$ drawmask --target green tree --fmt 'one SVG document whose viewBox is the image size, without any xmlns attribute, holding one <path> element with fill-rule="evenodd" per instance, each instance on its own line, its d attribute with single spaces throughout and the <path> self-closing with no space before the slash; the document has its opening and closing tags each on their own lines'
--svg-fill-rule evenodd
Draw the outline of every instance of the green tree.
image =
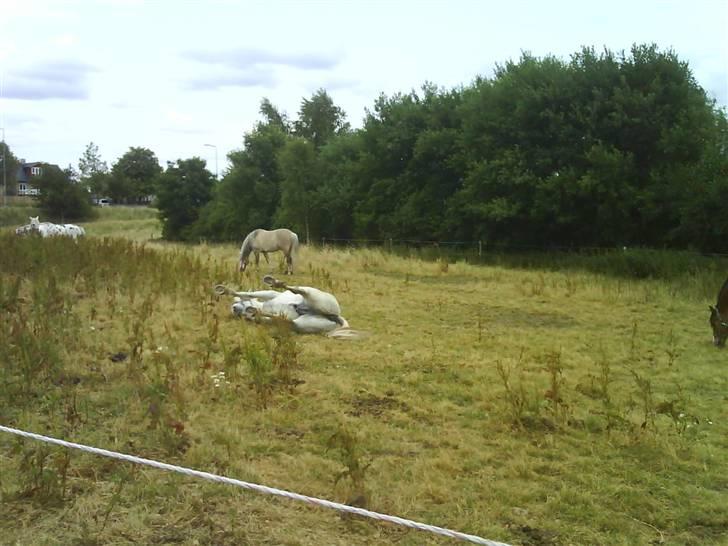
<svg viewBox="0 0 728 546">
<path fill-rule="evenodd" d="M 281 113 L 267 98 L 262 98 L 261 105 L 259 110 L 264 119 L 263 123 L 266 125 L 276 127 L 285 133 L 290 133 L 290 124 L 285 113 Z"/>
<path fill-rule="evenodd" d="M 317 169 L 319 173 L 317 191 L 318 206 L 321 211 L 316 218 L 319 228 L 318 235 L 330 238 L 354 238 L 354 211 L 357 200 L 356 189 L 361 179 L 365 178 L 362 160 L 363 146 L 360 131 L 354 131 L 335 137 L 322 147 L 318 155 Z"/>
<path fill-rule="evenodd" d="M 139 147 L 131 147 L 112 167 L 112 180 L 109 182 L 118 196 L 111 195 L 115 199 L 130 200 L 139 203 L 148 202 L 154 191 L 156 178 L 163 171 L 156 156 L 150 149 Z"/>
<path fill-rule="evenodd" d="M 41 175 L 34 179 L 33 183 L 39 190 L 39 194 L 36 198 L 39 206 L 44 216 L 63 222 L 67 220 L 80 220 L 90 218 L 93 214 L 88 198 L 87 193 L 80 184 L 73 182 L 70 170 L 62 170 L 56 166 L 43 163 Z"/>
<path fill-rule="evenodd" d="M 133 202 L 135 194 L 133 181 L 121 172 L 112 170 L 106 179 L 106 195 L 111 198 L 114 203 L 122 203 Z"/>
<path fill-rule="evenodd" d="M 713 132 L 707 140 L 702 158 L 696 167 L 674 174 L 680 183 L 681 193 L 678 199 L 679 207 L 679 223 L 673 234 L 683 247 L 691 247 L 704 251 L 724 253 L 728 252 L 728 216 L 725 212 L 725 200 L 728 191 L 728 122 L 725 111 L 716 111 Z"/>
<path fill-rule="evenodd" d="M 303 99 L 297 119 L 294 123 L 295 134 L 311 141 L 316 149 L 320 148 L 334 136 L 350 131 L 350 126 L 346 119 L 345 112 L 339 107 L 334 104 L 332 99 L 323 88 L 312 94 L 311 99 Z"/>
<path fill-rule="evenodd" d="M 674 244 L 680 215 L 681 179 L 700 163 L 714 118 L 712 106 L 684 63 L 672 52 L 659 52 L 655 46 L 634 46 L 628 54 L 616 55 L 608 51 L 599 55 L 587 47 L 566 63 L 551 57 L 539 59 L 525 53 L 518 62 L 508 62 L 497 70 L 494 80 L 478 80 L 465 94 L 462 107 L 463 131 L 463 155 L 466 171 L 464 186 L 450 201 L 449 222 L 460 236 L 473 236 L 524 245 L 555 245 Z"/>
<path fill-rule="evenodd" d="M 4 189 L 7 195 L 15 195 L 17 190 L 17 172 L 20 166 L 20 162 L 10 149 L 5 141 L 0 141 L 0 161 L 2 170 L 0 173 L 0 185 L 4 181 L 6 185 Z"/>
<path fill-rule="evenodd" d="M 195 229 L 196 234 L 212 240 L 231 240 L 240 239 L 256 228 L 270 229 L 274 223 L 274 215 L 280 201 L 280 176 L 277 155 L 289 137 L 281 125 L 264 114 L 265 99 L 261 111 L 264 115 L 265 121 L 257 124 L 255 128 L 244 136 L 244 148 L 231 152 L 228 156 L 231 166 L 230 170 L 216 187 L 213 198 L 201 213 Z"/>
<path fill-rule="evenodd" d="M 190 240 L 194 235 L 193 224 L 198 220 L 200 210 L 211 200 L 215 179 L 214 174 L 207 170 L 205 161 L 197 157 L 185 160 L 180 160 L 175 164 L 169 165 L 165 172 L 158 177 L 156 203 L 163 226 L 163 238 L 173 240 Z"/>
<path fill-rule="evenodd" d="M 425 84 L 420 93 L 398 94 L 392 97 L 380 96 L 372 111 L 368 112 L 362 133 L 361 174 L 356 189 L 355 230 L 358 235 L 369 237 L 389 237 L 423 239 L 447 237 L 446 213 L 446 200 L 461 186 L 465 167 L 459 159 L 461 155 L 461 124 L 458 108 L 462 95 L 459 89 L 448 93 L 431 84 Z"/>
<path fill-rule="evenodd" d="M 321 216 L 317 206 L 317 189 L 319 177 L 318 159 L 313 143 L 301 138 L 296 138 L 288 141 L 279 153 L 278 158 L 281 177 L 281 196 L 280 205 L 276 215 L 279 224 L 284 225 L 304 235 L 308 245 L 312 234 L 316 237 L 321 234 L 317 221 Z"/>
<path fill-rule="evenodd" d="M 79 181 L 90 193 L 96 196 L 103 196 L 108 193 L 109 183 L 109 169 L 106 162 L 102 160 L 99 151 L 98 146 L 91 141 L 86 148 L 78 163 Z"/>
</svg>

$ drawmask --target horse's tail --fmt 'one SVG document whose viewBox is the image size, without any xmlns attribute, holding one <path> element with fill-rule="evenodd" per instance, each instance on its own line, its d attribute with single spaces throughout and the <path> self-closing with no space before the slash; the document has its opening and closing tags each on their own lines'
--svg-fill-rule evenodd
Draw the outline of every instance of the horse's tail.
<svg viewBox="0 0 728 546">
<path fill-rule="evenodd" d="M 338 328 L 334 330 L 327 333 L 326 337 L 337 339 L 353 340 L 358 339 L 363 339 L 369 336 L 369 333 L 364 331 L 356 330 L 346 327 L 342 328 Z"/>
<path fill-rule="evenodd" d="M 299 246 L 299 239 L 296 233 L 291 231 L 291 241 L 290 254 L 292 265 L 296 258 Z"/>
</svg>

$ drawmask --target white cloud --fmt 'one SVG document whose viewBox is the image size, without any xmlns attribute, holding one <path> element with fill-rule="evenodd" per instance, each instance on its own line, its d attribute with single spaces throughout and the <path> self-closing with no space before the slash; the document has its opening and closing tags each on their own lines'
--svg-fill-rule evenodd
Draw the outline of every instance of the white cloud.
<svg viewBox="0 0 728 546">
<path fill-rule="evenodd" d="M 263 96 L 294 118 L 303 98 L 320 88 L 327 89 L 355 127 L 382 91 L 388 95 L 420 88 L 425 81 L 447 88 L 471 83 L 478 75 L 490 77 L 493 65 L 517 58 L 524 49 L 540 57 L 551 53 L 565 59 L 584 45 L 618 51 L 636 43 L 656 43 L 661 50 L 673 48 L 682 60 L 688 60 L 699 84 L 726 106 L 728 99 L 726 72 L 728 14 L 719 1 L 613 0 L 609 5 L 558 0 L 549 3 L 521 0 L 499 4 L 461 0 L 330 2 L 271 0 L 264 2 L 166 2 L 131 0 L 76 1 L 3 0 L 0 9 L 0 70 L 4 99 L 0 101 L 0 120 L 5 116 L 10 148 L 25 156 L 62 165 L 77 161 L 89 141 L 97 142 L 110 163 L 132 146 L 150 147 L 162 161 L 200 155 L 204 141 L 217 144 L 222 166 L 224 151 L 242 147 L 242 137 L 259 118 L 258 107 Z M 20 118 L 33 115 L 32 132 Z M 62 57 L 64 62 L 49 62 L 49 54 Z"/>
<path fill-rule="evenodd" d="M 77 45 L 79 41 L 78 36 L 74 34 L 70 33 L 63 33 L 51 39 L 51 42 L 58 47 L 66 48 Z"/>
<path fill-rule="evenodd" d="M 83 99 L 88 97 L 88 88 L 87 75 L 98 70 L 93 66 L 73 60 L 57 60 L 55 61 L 42 61 L 9 71 L 6 75 L 5 84 L 3 91 L 5 98 L 13 99 L 32 100 L 57 99 Z"/>
</svg>

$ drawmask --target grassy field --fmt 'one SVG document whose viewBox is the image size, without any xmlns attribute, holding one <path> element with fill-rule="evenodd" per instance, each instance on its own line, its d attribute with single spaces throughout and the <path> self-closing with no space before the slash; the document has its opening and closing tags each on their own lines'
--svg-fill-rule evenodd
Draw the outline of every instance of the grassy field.
<svg viewBox="0 0 728 546">
<path fill-rule="evenodd" d="M 726 261 L 650 252 L 581 257 L 486 256 L 486 265 L 394 255 L 371 249 L 302 248 L 293 283 L 318 287 L 335 293 L 351 326 L 369 334 L 360 341 L 298 336 L 231 318 L 228 298 L 213 295 L 213 284 L 260 289 L 262 274 L 281 271 L 281 264 L 236 273 L 237 244 L 179 246 L 161 242 L 153 210 L 110 207 L 85 227 L 89 236 L 82 242 L 1 236 L 0 273 L 0 424 L 343 502 L 517 545 L 679 545 L 728 544 L 728 355 L 712 346 L 707 311 L 728 270 Z M 328 544 L 453 544 L 449 539 L 166 473 L 0 434 L 0 544 Z"/>
<path fill-rule="evenodd" d="M 0 206 L 0 230 L 7 226 L 17 227 L 28 223 L 28 216 L 37 216 L 40 214 L 34 200 L 27 198 L 12 196 L 6 196 L 6 206 Z"/>
</svg>

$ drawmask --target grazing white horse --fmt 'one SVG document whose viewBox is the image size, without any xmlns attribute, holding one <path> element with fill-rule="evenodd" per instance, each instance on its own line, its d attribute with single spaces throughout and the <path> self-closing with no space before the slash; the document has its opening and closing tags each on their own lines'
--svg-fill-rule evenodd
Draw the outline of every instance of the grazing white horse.
<svg viewBox="0 0 728 546">
<path fill-rule="evenodd" d="M 273 288 L 281 288 L 285 291 L 267 290 L 237 292 L 222 285 L 215 286 L 215 292 L 219 295 L 234 295 L 234 301 L 231 308 L 234 315 L 249 320 L 258 320 L 269 323 L 275 317 L 288 321 L 295 332 L 305 334 L 322 334 L 336 338 L 355 338 L 362 337 L 362 333 L 351 329 L 347 321 L 341 314 L 339 303 L 333 295 L 312 287 L 290 286 L 268 275 L 262 280 Z"/>
<path fill-rule="evenodd" d="M 286 262 L 286 274 L 293 274 L 293 263 L 299 244 L 299 240 L 297 234 L 285 228 L 270 231 L 262 229 L 256 229 L 249 233 L 244 240 L 240 250 L 239 259 L 239 271 L 245 271 L 249 260 L 250 254 L 254 253 L 256 266 L 260 265 L 259 262 L 260 252 L 269 264 L 268 253 L 279 251 L 283 252 Z"/>
<path fill-rule="evenodd" d="M 85 231 L 83 227 L 72 224 L 56 224 L 48 222 L 40 222 L 39 217 L 29 217 L 30 221 L 30 231 L 39 233 L 43 238 L 59 236 L 65 236 L 73 238 L 75 240 L 79 237 L 85 236 Z M 17 228 L 15 233 L 18 233 Z"/>
</svg>

